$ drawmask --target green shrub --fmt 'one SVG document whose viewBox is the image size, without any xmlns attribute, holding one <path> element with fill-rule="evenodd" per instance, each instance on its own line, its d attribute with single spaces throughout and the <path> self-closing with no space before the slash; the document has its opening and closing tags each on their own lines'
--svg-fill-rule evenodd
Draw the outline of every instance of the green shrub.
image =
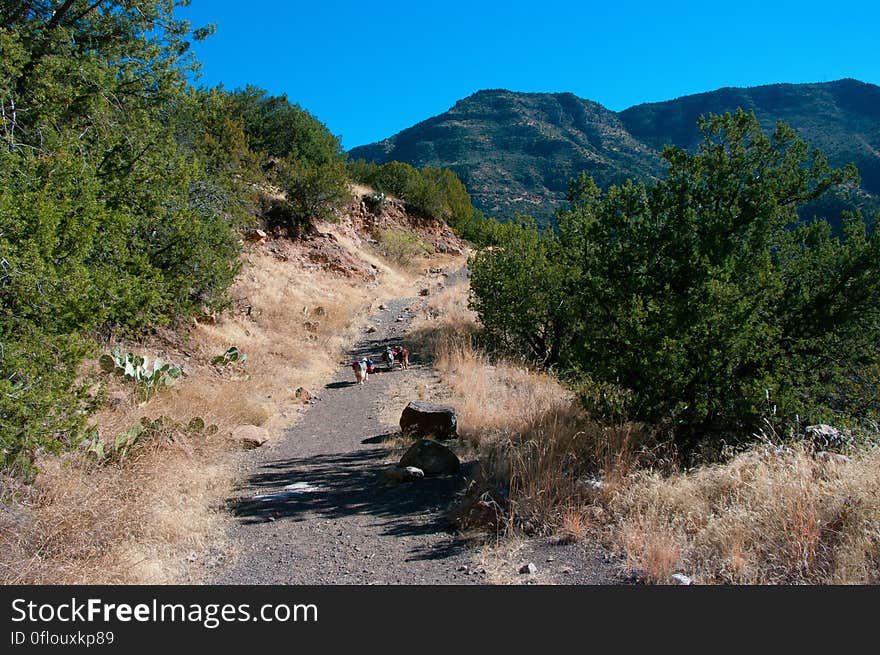
<svg viewBox="0 0 880 655">
<path fill-rule="evenodd" d="M 864 373 L 880 363 L 880 237 L 859 215 L 846 218 L 844 236 L 838 238 L 824 219 L 802 225 L 796 210 L 830 189 L 857 181 L 854 169 L 832 170 L 820 152 L 813 152 L 784 124 L 770 137 L 764 134 L 754 116 L 742 112 L 703 121 L 704 142 L 695 154 L 671 148 L 664 153 L 670 167 L 666 178 L 650 186 L 627 184 L 602 192 L 585 177 L 572 185 L 569 208 L 559 214 L 559 232 L 541 235 L 534 226 L 515 226 L 497 231 L 499 247 L 480 252 L 472 260 L 473 305 L 490 335 L 516 351 L 575 376 L 585 375 L 596 384 L 626 389 L 629 414 L 668 429 L 685 446 L 705 438 L 749 438 L 766 419 L 791 427 L 804 422 L 865 420 L 864 409 L 876 403 L 876 384 Z"/>
<path fill-rule="evenodd" d="M 380 246 L 388 257 L 394 261 L 402 264 L 411 262 L 414 258 L 432 252 L 431 248 L 414 233 L 403 230 L 397 230 L 391 229 L 380 232 L 379 241 Z"/>
<path fill-rule="evenodd" d="M 94 337 L 132 334 L 172 322 L 204 307 L 223 307 L 226 290 L 238 271 L 239 229 L 248 210 L 248 186 L 253 170 L 242 127 L 225 112 L 222 93 L 200 93 L 187 86 L 186 71 L 192 64 L 187 39 L 199 39 L 210 30 L 194 30 L 174 16 L 174 3 L 28 3 L 29 10 L 10 12 L 0 38 L 0 106 L 0 318 L 0 467 L 14 462 L 25 467 L 39 449 L 51 451 L 74 444 L 95 401 L 85 394 L 87 380 L 78 382 L 79 365 L 94 349 Z"/>
<path fill-rule="evenodd" d="M 282 228 L 292 236 L 302 235 L 315 220 L 333 220 L 338 210 L 352 199 L 348 174 L 343 162 L 337 159 L 325 164 L 313 165 L 298 161 L 283 160 L 278 164 L 277 173 L 278 182 L 287 199 L 275 205 L 268 215 L 271 226 Z"/>
</svg>

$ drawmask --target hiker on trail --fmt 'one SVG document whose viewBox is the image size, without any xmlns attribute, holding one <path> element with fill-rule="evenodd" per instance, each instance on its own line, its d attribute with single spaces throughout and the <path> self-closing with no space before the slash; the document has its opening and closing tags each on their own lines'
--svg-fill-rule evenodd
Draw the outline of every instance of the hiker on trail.
<svg viewBox="0 0 880 655">
<path fill-rule="evenodd" d="M 357 384 L 363 384 L 368 378 L 368 370 L 367 359 L 363 358 L 362 360 L 353 362 L 352 367 L 355 374 Z"/>
<path fill-rule="evenodd" d="M 394 352 L 390 346 L 387 346 L 383 354 L 383 361 L 387 362 L 388 371 L 393 370 L 394 362 L 395 357 Z"/>
</svg>

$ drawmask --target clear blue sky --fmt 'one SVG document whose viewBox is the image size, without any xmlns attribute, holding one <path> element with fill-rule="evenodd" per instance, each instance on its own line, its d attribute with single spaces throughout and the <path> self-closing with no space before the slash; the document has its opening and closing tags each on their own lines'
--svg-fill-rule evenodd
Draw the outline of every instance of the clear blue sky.
<svg viewBox="0 0 880 655">
<path fill-rule="evenodd" d="M 215 22 L 218 32 L 195 49 L 205 66 L 199 83 L 211 86 L 220 83 L 230 89 L 251 83 L 300 103 L 342 138 L 345 149 L 384 138 L 451 107 L 457 100 L 485 87 L 522 91 L 569 91 L 617 110 L 643 102 L 658 101 L 726 86 L 750 86 L 779 82 L 814 82 L 850 77 L 880 85 L 880 2 L 860 0 L 839 3 L 815 0 L 739 0 L 735 2 L 618 0 L 600 2 L 549 0 L 482 2 L 478 0 L 356 2 L 337 0 L 296 2 L 260 0 L 195 0 L 181 14 L 196 26 Z"/>
</svg>

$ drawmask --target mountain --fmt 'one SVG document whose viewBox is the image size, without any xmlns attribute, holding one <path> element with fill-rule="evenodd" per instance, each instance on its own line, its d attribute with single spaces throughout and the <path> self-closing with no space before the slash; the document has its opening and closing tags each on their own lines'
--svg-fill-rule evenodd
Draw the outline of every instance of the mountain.
<svg viewBox="0 0 880 655">
<path fill-rule="evenodd" d="M 501 89 L 480 91 L 456 103 L 451 109 L 380 142 L 352 149 L 349 156 L 379 163 L 396 160 L 419 166 L 438 166 L 453 169 L 465 183 L 476 206 L 488 214 L 505 219 L 524 212 L 546 222 L 564 200 L 569 180 L 584 170 L 603 187 L 629 178 L 645 180 L 663 175 L 662 147 L 667 144 L 692 149 L 700 142 L 696 121 L 703 114 L 752 109 L 764 127 L 771 130 L 778 119 L 789 123 L 803 139 L 824 151 L 833 165 L 856 164 L 862 176 L 863 194 L 854 202 L 870 212 L 880 207 L 880 87 L 846 78 L 835 82 L 810 84 L 779 84 L 748 88 L 726 88 L 658 103 L 640 104 L 618 113 L 569 93 L 519 93 Z M 845 203 L 825 205 L 838 212 Z"/>
</svg>

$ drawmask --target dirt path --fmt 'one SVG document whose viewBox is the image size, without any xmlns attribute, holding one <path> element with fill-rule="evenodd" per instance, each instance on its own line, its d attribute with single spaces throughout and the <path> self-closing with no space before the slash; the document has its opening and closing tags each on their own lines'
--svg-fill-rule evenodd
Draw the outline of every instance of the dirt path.
<svg viewBox="0 0 880 655">
<path fill-rule="evenodd" d="M 230 536 L 238 553 L 232 564 L 217 572 L 214 582 L 242 584 L 413 584 L 480 583 L 484 576 L 467 574 L 464 568 L 473 564 L 469 553 L 446 529 L 445 510 L 463 480 L 456 478 L 428 478 L 416 484 L 387 485 L 382 476 L 388 451 L 380 444 L 386 430 L 380 421 L 380 402 L 394 378 L 415 372 L 398 370 L 371 376 L 365 386 L 354 385 L 351 368 L 340 366 L 334 381 L 322 390 L 316 402 L 273 448 L 250 452 L 244 465 L 254 472 L 242 490 Z M 401 341 L 418 299 L 404 298 L 392 302 L 370 320 L 377 330 L 356 346 L 349 360 L 371 355 L 376 362 L 385 345 Z"/>
<path fill-rule="evenodd" d="M 351 367 L 340 365 L 334 380 L 327 384 L 301 419 L 274 446 L 249 452 L 240 463 L 249 474 L 246 485 L 239 491 L 229 536 L 235 556 L 216 570 L 208 582 L 239 584 L 609 584 L 621 583 L 607 553 L 595 544 L 559 544 L 547 539 L 508 540 L 474 549 L 448 531 L 447 510 L 467 481 L 462 475 L 443 478 L 428 478 L 412 484 L 393 485 L 385 482 L 383 471 L 389 464 L 389 452 L 382 440 L 389 432 L 381 417 L 392 397 L 412 395 L 416 387 L 442 383 L 429 364 L 415 362 L 411 369 L 373 374 L 365 385 L 355 385 Z M 400 298 L 369 319 L 374 329 L 348 354 L 348 361 L 370 356 L 383 367 L 378 358 L 386 345 L 404 342 L 411 320 L 424 301 L 420 298 Z M 523 576 L 518 571 L 527 561 L 537 564 L 538 574 Z M 465 274 L 463 269 L 447 276 L 450 285 Z"/>
</svg>

